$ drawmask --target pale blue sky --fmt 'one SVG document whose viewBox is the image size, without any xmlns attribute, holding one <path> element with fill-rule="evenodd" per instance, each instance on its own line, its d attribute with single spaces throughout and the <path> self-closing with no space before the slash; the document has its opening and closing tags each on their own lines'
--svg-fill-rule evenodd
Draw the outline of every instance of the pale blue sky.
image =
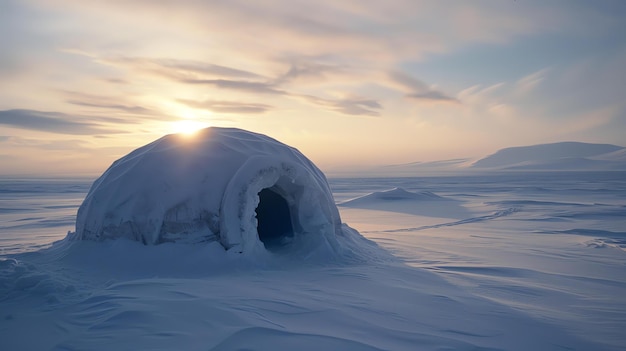
<svg viewBox="0 0 626 351">
<path fill-rule="evenodd" d="M 527 1 L 523 0 L 443 1 L 242 1 L 146 1 L 11 0 L 0 2 L 0 91 L 0 174 L 99 174 L 115 159 L 150 141 L 186 126 L 227 126 L 262 132 L 298 148 L 324 169 L 483 156 L 503 147 L 571 140 L 626 145 L 626 1 Z"/>
</svg>

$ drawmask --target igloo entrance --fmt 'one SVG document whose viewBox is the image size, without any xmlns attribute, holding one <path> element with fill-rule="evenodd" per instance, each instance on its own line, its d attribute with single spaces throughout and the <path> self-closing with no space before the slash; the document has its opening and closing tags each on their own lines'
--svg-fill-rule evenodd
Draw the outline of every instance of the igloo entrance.
<svg viewBox="0 0 626 351">
<path fill-rule="evenodd" d="M 285 198 L 270 188 L 265 188 L 258 193 L 259 199 L 259 203 L 256 209 L 257 231 L 259 239 L 264 245 L 268 249 L 276 248 L 284 245 L 288 241 L 285 239 L 293 237 L 294 231 L 289 206 Z"/>
</svg>

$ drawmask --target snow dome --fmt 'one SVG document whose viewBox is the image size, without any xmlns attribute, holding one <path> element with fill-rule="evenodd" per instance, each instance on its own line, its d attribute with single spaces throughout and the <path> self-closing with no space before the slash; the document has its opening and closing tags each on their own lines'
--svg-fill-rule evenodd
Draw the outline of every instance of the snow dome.
<svg viewBox="0 0 626 351">
<path fill-rule="evenodd" d="M 82 240 L 99 240 L 125 238 L 151 245 L 169 242 L 185 242 L 190 243 L 218 241 L 227 249 L 242 252 L 284 243 L 302 236 L 315 236 L 331 246 L 336 246 L 336 235 L 341 234 L 342 224 L 325 176 L 315 165 L 296 149 L 263 135 L 237 129 L 211 127 L 200 131 L 191 137 L 174 134 L 168 135 L 137 149 L 113 163 L 94 183 L 78 211 L 74 238 Z"/>
</svg>

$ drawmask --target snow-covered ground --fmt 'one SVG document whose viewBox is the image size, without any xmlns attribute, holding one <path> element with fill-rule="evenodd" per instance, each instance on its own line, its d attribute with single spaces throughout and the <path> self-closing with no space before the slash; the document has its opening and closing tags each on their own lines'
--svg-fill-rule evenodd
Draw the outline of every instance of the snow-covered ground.
<svg viewBox="0 0 626 351">
<path fill-rule="evenodd" d="M 0 180 L 0 350 L 353 350 L 624 350 L 626 341 L 626 172 L 538 172 L 409 178 L 331 179 L 331 186 L 343 220 L 371 241 L 350 237 L 343 243 L 344 251 L 309 249 L 303 240 L 265 254 L 248 255 L 226 252 L 218 242 L 191 245 L 167 243 L 150 247 L 124 239 L 100 242 L 62 240 L 74 226 L 76 210 L 90 186 L 86 180 Z"/>
</svg>

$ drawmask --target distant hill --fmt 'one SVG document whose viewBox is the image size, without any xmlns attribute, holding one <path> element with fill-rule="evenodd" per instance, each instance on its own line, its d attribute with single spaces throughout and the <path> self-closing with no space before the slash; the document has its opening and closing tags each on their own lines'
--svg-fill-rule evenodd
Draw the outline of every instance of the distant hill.
<svg viewBox="0 0 626 351">
<path fill-rule="evenodd" d="M 534 171 L 550 170 L 573 171 L 604 171 L 613 170 L 626 171 L 626 147 L 609 144 L 600 144 L 577 142 L 560 142 L 545 144 L 505 148 L 483 158 L 462 158 L 425 162 L 414 162 L 410 163 L 380 166 L 352 171 L 336 170 L 329 172 L 335 177 L 386 177 L 390 176 L 405 177 L 424 175 L 438 175 L 468 173 L 497 170 L 506 171 L 523 170 Z"/>
<path fill-rule="evenodd" d="M 626 148 L 609 144 L 596 144 L 576 142 L 559 142 L 561 143 L 543 144 L 530 146 L 514 147 L 502 149 L 491 155 L 481 159 L 472 164 L 471 168 L 478 169 L 525 170 L 626 170 Z"/>
</svg>

